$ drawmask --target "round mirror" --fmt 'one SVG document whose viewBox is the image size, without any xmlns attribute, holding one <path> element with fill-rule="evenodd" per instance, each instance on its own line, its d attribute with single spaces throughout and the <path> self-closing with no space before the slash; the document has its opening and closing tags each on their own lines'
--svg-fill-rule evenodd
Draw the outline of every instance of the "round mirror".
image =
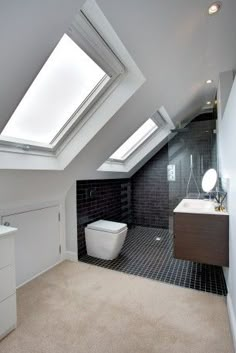
<svg viewBox="0 0 236 353">
<path fill-rule="evenodd" d="M 202 179 L 202 188 L 204 192 L 209 192 L 215 187 L 217 180 L 217 173 L 215 169 L 209 169 L 204 175 Z"/>
</svg>

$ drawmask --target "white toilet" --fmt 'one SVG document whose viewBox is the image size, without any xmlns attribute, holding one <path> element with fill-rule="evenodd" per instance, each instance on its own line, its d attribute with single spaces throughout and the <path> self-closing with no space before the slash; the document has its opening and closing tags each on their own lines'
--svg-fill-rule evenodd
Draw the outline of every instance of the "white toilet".
<svg viewBox="0 0 236 353">
<path fill-rule="evenodd" d="M 100 220 L 87 225 L 85 229 L 85 236 L 87 252 L 88 255 L 93 257 L 100 258 L 106 260 L 112 260 L 116 258 L 119 254 L 124 243 L 127 233 L 127 224 L 103 220 Z"/>
</svg>

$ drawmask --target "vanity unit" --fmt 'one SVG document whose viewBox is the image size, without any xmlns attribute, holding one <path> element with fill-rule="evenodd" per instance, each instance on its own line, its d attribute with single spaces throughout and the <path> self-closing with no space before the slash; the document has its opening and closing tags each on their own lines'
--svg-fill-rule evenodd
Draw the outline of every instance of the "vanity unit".
<svg viewBox="0 0 236 353">
<path fill-rule="evenodd" d="M 180 259 L 188 260 L 201 263 L 222 266 L 228 266 L 229 262 L 229 216 L 227 212 L 220 212 L 215 210 L 216 205 L 214 201 L 210 201 L 194 199 L 183 199 L 180 203 L 174 210 L 174 257 Z"/>
<path fill-rule="evenodd" d="M 0 340 L 5 336 L 11 331 L 16 328 L 16 292 L 15 269 L 15 264 L 14 241 L 14 234 L 17 229 L 11 227 L 7 227 L 0 225 Z"/>
</svg>

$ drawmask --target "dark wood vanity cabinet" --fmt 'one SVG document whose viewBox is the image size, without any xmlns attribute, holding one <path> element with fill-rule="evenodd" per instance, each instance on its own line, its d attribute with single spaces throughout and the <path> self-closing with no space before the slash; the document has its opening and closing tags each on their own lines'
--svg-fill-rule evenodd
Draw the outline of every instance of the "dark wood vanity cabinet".
<svg viewBox="0 0 236 353">
<path fill-rule="evenodd" d="M 229 215 L 221 215 L 181 213 L 174 213 L 174 257 L 180 259 L 189 260 L 195 262 L 221 266 L 228 266 L 229 262 Z"/>
</svg>

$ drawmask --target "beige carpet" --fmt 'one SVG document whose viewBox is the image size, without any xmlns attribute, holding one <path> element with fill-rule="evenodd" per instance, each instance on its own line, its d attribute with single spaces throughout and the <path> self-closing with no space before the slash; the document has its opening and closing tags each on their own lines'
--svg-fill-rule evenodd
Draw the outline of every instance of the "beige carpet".
<svg viewBox="0 0 236 353">
<path fill-rule="evenodd" d="M 12 333 L 0 342 L 0 353 L 7 353 L 155 353 L 233 353 L 232 343 L 230 335 L 225 301 L 223 297 L 178 287 L 93 266 L 89 264 L 64 262 L 48 272 L 18 290 L 18 328 Z"/>
</svg>

